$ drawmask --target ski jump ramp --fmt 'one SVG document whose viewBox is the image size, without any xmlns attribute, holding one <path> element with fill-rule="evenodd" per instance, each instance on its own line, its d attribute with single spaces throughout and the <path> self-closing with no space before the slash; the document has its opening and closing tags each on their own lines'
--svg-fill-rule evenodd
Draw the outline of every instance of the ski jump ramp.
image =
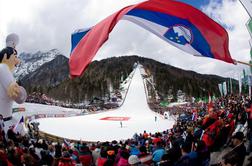
<svg viewBox="0 0 252 166">
<path fill-rule="evenodd" d="M 139 64 L 137 68 L 136 68 L 129 87 L 126 97 L 122 106 L 116 109 L 109 111 L 99 113 L 80 116 L 59 118 L 44 118 L 35 120 L 40 123 L 39 127 L 40 131 L 57 136 L 69 139 L 86 141 L 91 142 L 101 141 L 124 140 L 130 138 L 132 138 L 135 133 L 141 133 L 145 130 L 149 133 L 154 133 L 158 131 L 163 131 L 172 128 L 175 120 L 169 119 L 165 119 L 161 116 L 151 110 L 150 109 L 147 103 L 144 86 L 143 80 L 140 71 Z M 155 117 L 157 118 L 155 121 Z"/>
</svg>

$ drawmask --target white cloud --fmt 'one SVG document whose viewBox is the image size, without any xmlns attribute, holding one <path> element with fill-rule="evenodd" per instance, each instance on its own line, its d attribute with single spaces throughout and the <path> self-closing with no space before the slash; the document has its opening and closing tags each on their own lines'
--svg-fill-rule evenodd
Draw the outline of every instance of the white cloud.
<svg viewBox="0 0 252 166">
<path fill-rule="evenodd" d="M 245 25 L 249 18 L 249 17 L 245 10 L 239 1 L 229 0 L 223 0 L 222 5 L 216 4 L 215 1 L 211 1 L 210 3 L 207 7 L 203 8 L 203 11 L 209 15 L 214 19 L 223 25 L 232 28 L 228 28 L 229 40 L 230 41 L 229 48 L 232 58 L 238 60 L 242 61 L 247 62 L 250 60 L 250 49 L 249 42 L 250 36 L 247 29 Z M 235 66 L 226 64 L 225 63 L 221 64 L 216 65 L 216 66 L 213 71 L 219 75 L 230 76 L 234 77 L 236 74 L 233 73 L 241 73 L 243 68 L 244 69 L 249 70 L 248 66 L 243 65 L 239 65 Z"/>
<path fill-rule="evenodd" d="M 4 40 L 8 33 L 15 32 L 20 36 L 21 41 L 18 47 L 19 52 L 26 51 L 24 52 L 46 51 L 55 48 L 59 49 L 64 55 L 69 56 L 70 46 L 70 35 L 75 29 L 89 27 L 97 23 L 114 12 L 128 5 L 144 1 L 142 0 L 108 0 L 104 1 L 98 0 L 73 0 L 69 1 L 57 0 L 45 0 L 41 1 L 27 0 L 22 1 L 18 0 L 0 0 L 0 47 L 4 47 Z M 216 74 L 224 76 L 230 76 L 234 75 L 233 73 L 239 72 L 246 66 L 242 65 L 234 66 L 214 59 L 195 57 L 190 55 L 168 44 L 149 32 L 127 21 L 120 21 L 116 26 L 112 32 L 109 39 L 98 52 L 95 58 L 100 59 L 108 57 L 134 54 L 154 59 L 158 61 L 188 70 L 193 70 L 197 72 L 211 74 Z M 233 58 L 238 60 L 247 61 L 250 59 L 249 52 L 250 48 L 248 43 L 249 37 L 245 24 L 249 17 L 239 1 L 227 0 L 223 0 L 222 6 L 213 1 L 206 7 L 202 10 L 227 27 L 232 27 L 228 30 L 230 41 L 230 52 Z"/>
</svg>

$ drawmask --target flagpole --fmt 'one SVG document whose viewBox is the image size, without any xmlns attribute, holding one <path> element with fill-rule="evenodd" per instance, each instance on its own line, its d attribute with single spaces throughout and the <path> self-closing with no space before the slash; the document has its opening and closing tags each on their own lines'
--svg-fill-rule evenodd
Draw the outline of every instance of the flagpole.
<svg viewBox="0 0 252 166">
<path fill-rule="evenodd" d="M 235 63 L 236 66 L 237 64 L 238 63 L 250 66 L 252 67 L 252 64 L 248 63 L 249 62 L 244 62 L 237 60 L 233 59 Z"/>
<path fill-rule="evenodd" d="M 251 18 L 252 18 L 251 11 L 249 11 L 248 6 L 246 7 L 247 3 L 247 2 L 243 2 L 245 1 L 243 0 L 239 0 L 242 5 L 243 6 L 250 17 Z M 246 6 L 245 4 L 243 3 L 246 3 Z M 250 2 L 248 2 L 248 3 L 249 3 Z"/>
</svg>

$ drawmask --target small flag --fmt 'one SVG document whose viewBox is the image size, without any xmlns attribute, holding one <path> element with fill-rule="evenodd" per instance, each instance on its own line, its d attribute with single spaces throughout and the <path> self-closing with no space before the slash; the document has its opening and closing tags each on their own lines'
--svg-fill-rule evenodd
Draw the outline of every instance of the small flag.
<svg viewBox="0 0 252 166">
<path fill-rule="evenodd" d="M 211 103 L 212 101 L 210 93 L 209 94 L 208 103 Z"/>
<path fill-rule="evenodd" d="M 18 131 L 21 135 L 23 131 L 23 129 L 24 117 L 22 116 L 20 120 L 18 121 L 20 122 L 17 122 L 13 129 L 13 130 L 16 134 Z M 22 128 L 19 127 L 20 125 L 21 127 Z"/>
<path fill-rule="evenodd" d="M 68 142 L 64 137 L 63 142 L 65 147 L 70 147 L 70 142 Z"/>
</svg>

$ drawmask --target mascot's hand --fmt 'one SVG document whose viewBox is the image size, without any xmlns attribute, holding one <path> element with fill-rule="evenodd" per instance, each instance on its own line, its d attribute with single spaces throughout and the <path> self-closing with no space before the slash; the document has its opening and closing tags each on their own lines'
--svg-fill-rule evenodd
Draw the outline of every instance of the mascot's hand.
<svg viewBox="0 0 252 166">
<path fill-rule="evenodd" d="M 12 82 L 9 86 L 7 90 L 7 93 L 9 97 L 15 100 L 19 95 L 20 94 L 20 90 L 19 86 L 16 82 Z"/>
</svg>

